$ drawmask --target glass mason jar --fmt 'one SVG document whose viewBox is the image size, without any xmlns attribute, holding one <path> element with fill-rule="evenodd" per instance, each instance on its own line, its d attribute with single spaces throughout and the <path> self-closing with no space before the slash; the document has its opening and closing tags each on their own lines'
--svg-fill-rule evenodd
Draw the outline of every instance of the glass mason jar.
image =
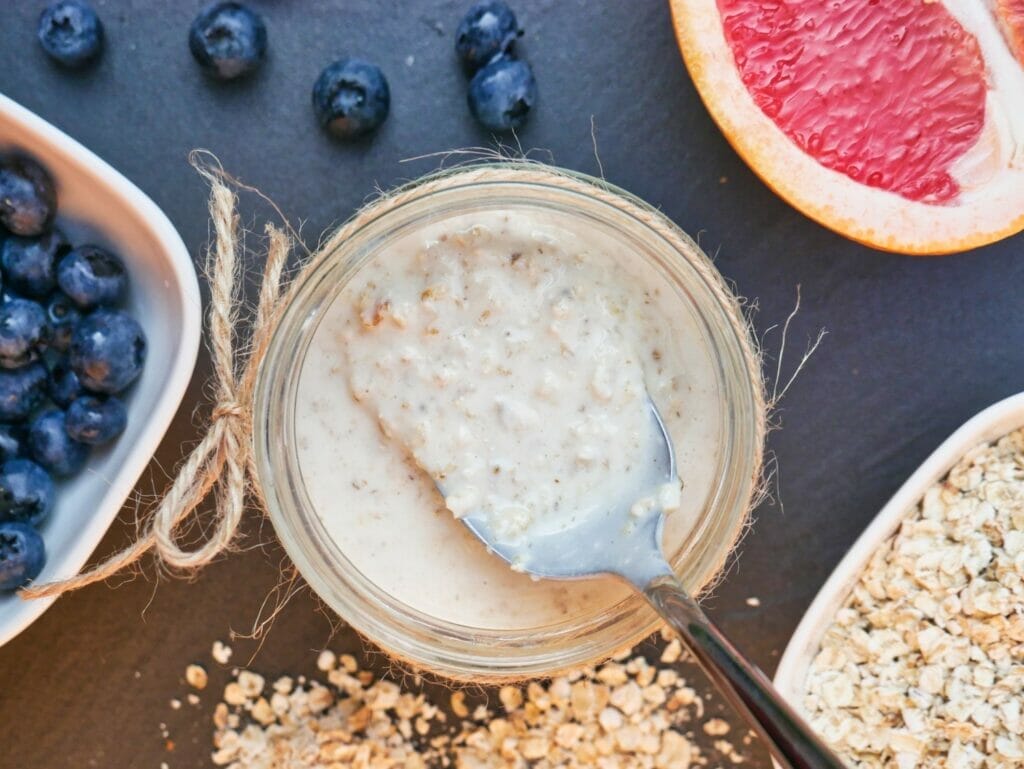
<svg viewBox="0 0 1024 769">
<path fill-rule="evenodd" d="M 703 497 L 693 529 L 669 559 L 685 585 L 695 592 L 709 584 L 721 570 L 744 525 L 760 478 L 765 416 L 759 364 L 740 309 L 711 262 L 697 245 L 658 211 L 628 193 L 584 175 L 523 163 L 494 163 L 428 177 L 364 211 L 299 275 L 259 371 L 254 408 L 254 447 L 259 480 L 275 530 L 296 567 L 318 595 L 350 625 L 403 663 L 449 677 L 480 682 L 542 676 L 601 660 L 644 639 L 659 623 L 642 598 L 633 594 L 593 616 L 576 616 L 541 627 L 511 630 L 467 627 L 428 616 L 388 594 L 359 571 L 328 533 L 305 488 L 296 443 L 296 392 L 310 344 L 327 309 L 359 268 L 415 229 L 477 211 L 543 211 L 606 234 L 623 245 L 623 257 L 647 261 L 663 280 L 679 313 L 663 322 L 687 327 L 688 354 L 708 369 L 716 406 L 705 418 L 710 421 L 715 470 L 705 488 L 685 490 Z"/>
</svg>

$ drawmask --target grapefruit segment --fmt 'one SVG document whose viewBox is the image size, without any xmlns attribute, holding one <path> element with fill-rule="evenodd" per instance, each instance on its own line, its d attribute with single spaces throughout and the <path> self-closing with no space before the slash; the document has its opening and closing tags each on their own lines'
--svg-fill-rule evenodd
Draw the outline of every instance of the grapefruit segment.
<svg viewBox="0 0 1024 769">
<path fill-rule="evenodd" d="M 991 242 L 1024 228 L 1024 67 L 1014 41 L 1024 41 L 1024 0 L 672 0 L 674 20 L 683 55 L 704 101 L 729 140 L 764 180 L 799 209 L 843 234 L 879 248 L 914 253 L 945 253 Z"/>
</svg>

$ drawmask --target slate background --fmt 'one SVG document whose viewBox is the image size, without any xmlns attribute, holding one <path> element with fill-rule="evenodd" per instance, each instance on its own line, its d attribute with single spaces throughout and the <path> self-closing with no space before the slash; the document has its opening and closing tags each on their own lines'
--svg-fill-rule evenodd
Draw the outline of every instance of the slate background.
<svg viewBox="0 0 1024 769">
<path fill-rule="evenodd" d="M 792 327 L 791 351 L 824 327 L 830 334 L 785 398 L 769 447 L 778 461 L 777 501 L 763 505 L 728 579 L 707 604 L 711 613 L 759 664 L 773 671 L 779 653 L 821 582 L 880 506 L 938 442 L 976 411 L 1020 389 L 1024 378 L 1023 237 L 974 252 L 932 260 L 879 254 L 836 236 L 790 209 L 753 176 L 721 137 L 701 104 L 679 58 L 665 1 L 515 0 L 526 35 L 521 50 L 536 69 L 541 103 L 521 142 L 568 168 L 596 172 L 590 121 L 592 117 L 606 177 L 660 207 L 716 256 L 719 269 L 759 308 L 753 319 L 769 353 L 778 348 L 778 330 L 802 286 L 803 306 Z M 0 90 L 56 124 L 121 170 L 164 208 L 196 256 L 208 237 L 204 188 L 185 160 L 191 147 L 208 147 L 233 173 L 271 196 L 310 240 L 345 217 L 374 190 L 432 169 L 438 160 L 400 161 L 430 153 L 491 142 L 467 117 L 464 78 L 452 57 L 452 34 L 467 0 L 400 3 L 393 0 L 251 0 L 268 21 L 271 58 L 253 80 L 223 86 L 202 78 L 186 49 L 187 28 L 200 3 L 150 0 L 94 0 L 109 33 L 106 55 L 95 69 L 78 75 L 54 68 L 37 47 L 33 32 L 42 1 L 8 0 L 0 11 Z M 243 543 L 244 551 L 210 567 L 191 582 L 138 580 L 115 587 L 97 586 L 65 598 L 0 653 L 0 766 L 20 769 L 208 767 L 210 718 L 215 697 L 208 690 L 199 708 L 169 709 L 170 697 L 183 697 L 182 670 L 193 659 L 208 663 L 211 641 L 250 629 L 283 559 L 270 529 L 252 524 Z M 344 53 L 377 61 L 390 79 L 394 110 L 379 136 L 355 146 L 334 144 L 315 127 L 308 94 L 321 67 Z M 269 674 L 310 672 L 319 647 L 358 651 L 361 643 L 343 631 L 332 638 L 332 623 L 306 591 L 292 600 L 263 644 L 236 639 L 235 659 Z M 161 489 L 183 446 L 196 439 L 209 360 L 204 353 L 182 407 L 139 490 Z M 131 528 L 124 521 L 109 532 L 100 553 L 124 544 Z M 257 222 L 261 208 L 251 199 L 245 202 Z"/>
</svg>

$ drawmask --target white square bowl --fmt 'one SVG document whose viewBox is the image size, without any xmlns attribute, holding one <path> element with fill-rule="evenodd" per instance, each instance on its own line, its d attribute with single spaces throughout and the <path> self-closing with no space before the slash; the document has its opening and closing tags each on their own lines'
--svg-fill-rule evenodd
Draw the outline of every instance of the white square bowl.
<svg viewBox="0 0 1024 769">
<path fill-rule="evenodd" d="M 927 489 L 947 474 L 969 450 L 980 444 L 990 442 L 1024 426 L 1024 392 L 1003 400 L 982 411 L 954 432 L 910 477 L 878 514 L 837 566 L 814 599 L 785 649 L 774 679 L 777 689 L 798 711 L 802 712 L 807 678 L 811 664 L 819 651 L 822 638 L 838 611 L 843 605 L 872 556 L 896 531 L 902 522 L 922 498 Z"/>
<path fill-rule="evenodd" d="M 195 271 L 184 243 L 164 213 L 145 194 L 96 155 L 48 123 L 0 93 L 0 150 L 18 148 L 37 158 L 52 173 L 58 189 L 58 225 L 73 233 L 83 228 L 121 256 L 128 268 L 130 288 L 127 308 L 144 328 L 148 343 L 147 361 L 140 379 L 127 391 L 128 423 L 125 432 L 112 445 L 92 452 L 84 470 L 74 478 L 58 484 L 56 508 L 41 528 L 48 559 L 37 583 L 68 578 L 80 570 L 109 528 L 162 439 L 182 399 L 195 365 L 201 330 L 201 304 Z M 26 601 L 12 594 L 0 594 L 0 646 L 37 619 L 52 603 L 53 599 Z"/>
</svg>

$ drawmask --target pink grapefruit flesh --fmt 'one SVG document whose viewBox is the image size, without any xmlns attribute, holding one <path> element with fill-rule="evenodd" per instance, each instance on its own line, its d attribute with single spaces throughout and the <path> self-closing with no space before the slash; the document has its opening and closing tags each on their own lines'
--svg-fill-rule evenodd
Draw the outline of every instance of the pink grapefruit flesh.
<svg viewBox="0 0 1024 769">
<path fill-rule="evenodd" d="M 670 0 L 676 34 L 687 67 L 708 110 L 736 151 L 775 192 L 809 216 L 848 237 L 880 249 L 913 254 L 952 253 L 993 242 L 1024 230 L 1024 0 Z"/>
<path fill-rule="evenodd" d="M 984 125 L 986 88 L 985 66 L 977 43 L 940 3 L 909 0 L 830 1 L 810 0 L 717 0 L 727 38 L 743 82 L 762 111 L 797 145 L 823 165 L 867 185 L 897 193 L 913 201 L 944 203 L 955 198 L 960 189 L 950 172 L 951 165 L 976 143 Z M 842 64 L 834 63 L 837 51 L 842 51 Z"/>
</svg>

